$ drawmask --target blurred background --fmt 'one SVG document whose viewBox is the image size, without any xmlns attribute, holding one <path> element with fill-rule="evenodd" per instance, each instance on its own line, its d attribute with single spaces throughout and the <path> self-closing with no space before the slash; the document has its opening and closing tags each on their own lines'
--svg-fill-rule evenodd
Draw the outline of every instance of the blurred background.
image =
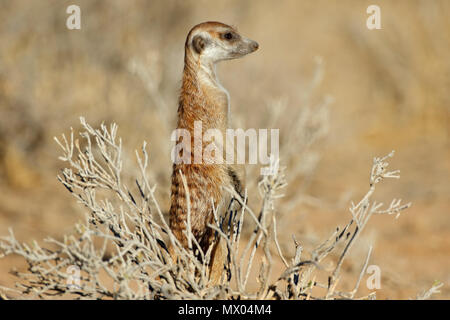
<svg viewBox="0 0 450 320">
<path fill-rule="evenodd" d="M 59 238 L 73 231 L 73 224 L 82 219 L 84 211 L 55 178 L 64 164 L 57 159 L 61 152 L 52 137 L 80 129 L 79 117 L 83 115 L 92 126 L 116 122 L 123 140 L 126 175 L 136 174 L 134 152 L 146 140 L 150 148 L 151 180 L 157 184 L 160 205 L 168 210 L 170 188 L 170 132 L 174 127 L 183 61 L 185 37 L 192 26 L 202 21 L 215 20 L 236 26 L 241 33 L 259 42 L 261 49 L 244 59 L 221 63 L 218 68 L 220 80 L 230 93 L 233 126 L 247 128 L 280 128 L 281 160 L 286 169 L 289 184 L 285 196 L 278 204 L 280 243 L 289 258 L 293 253 L 293 233 L 308 253 L 351 218 L 348 208 L 350 201 L 359 201 L 368 189 L 368 178 L 373 158 L 397 150 L 390 167 L 401 170 L 401 179 L 382 182 L 373 199 L 389 203 L 394 197 L 414 204 L 396 220 L 391 216 L 374 216 L 354 247 L 344 267 L 344 288 L 352 289 L 370 244 L 375 247 L 370 263 L 380 267 L 382 278 L 378 298 L 402 299 L 414 297 L 438 280 L 445 283 L 439 298 L 450 298 L 450 138 L 450 2 L 446 0 L 424 1 L 405 0 L 389 1 L 268 1 L 174 1 L 140 0 L 124 1 L 0 0 L 0 235 L 6 235 L 10 226 L 20 241 L 42 240 L 48 236 Z M 15 279 L 7 272 L 13 267 L 24 271 L 26 267 L 19 257 L 0 260 L 0 285 L 11 285 Z M 366 29 L 367 7 L 376 2 L 381 8 L 381 30 Z M 75 3 L 81 7 L 81 30 L 68 30 L 66 7 Z M 252 205 L 258 206 L 257 184 L 259 168 L 249 168 L 247 177 Z"/>
</svg>

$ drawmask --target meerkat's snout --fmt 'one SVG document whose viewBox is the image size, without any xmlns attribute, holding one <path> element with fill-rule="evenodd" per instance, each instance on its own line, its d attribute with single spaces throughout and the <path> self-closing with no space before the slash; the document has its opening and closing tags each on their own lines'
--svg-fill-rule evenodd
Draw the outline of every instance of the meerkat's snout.
<svg viewBox="0 0 450 320">
<path fill-rule="evenodd" d="M 256 41 L 252 40 L 250 41 L 252 41 L 251 46 L 253 50 L 252 52 L 256 51 L 259 47 L 259 45 Z"/>
<path fill-rule="evenodd" d="M 247 38 L 243 38 L 242 41 L 242 49 L 241 47 L 238 53 L 242 55 L 248 54 L 253 52 L 255 51 L 259 48 L 259 44 L 255 41 Z"/>
</svg>

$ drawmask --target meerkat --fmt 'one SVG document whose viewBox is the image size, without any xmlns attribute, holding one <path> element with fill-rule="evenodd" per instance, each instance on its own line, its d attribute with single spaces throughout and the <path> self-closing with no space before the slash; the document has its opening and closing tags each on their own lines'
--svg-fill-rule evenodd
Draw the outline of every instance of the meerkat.
<svg viewBox="0 0 450 320">
<path fill-rule="evenodd" d="M 190 132 L 192 140 L 190 145 L 194 145 L 194 122 L 201 121 L 203 131 L 214 129 L 220 130 L 223 138 L 230 123 L 230 111 L 229 94 L 219 82 L 216 72 L 216 64 L 221 61 L 239 58 L 257 50 L 259 46 L 257 42 L 240 35 L 236 29 L 228 25 L 218 22 L 204 22 L 193 27 L 187 35 L 185 46 L 184 66 L 181 91 L 179 99 L 177 128 L 186 130 Z M 213 208 L 219 208 L 219 214 L 224 216 L 230 208 L 231 195 L 223 188 L 227 186 L 235 189 L 241 195 L 243 191 L 245 174 L 242 168 L 225 163 L 195 163 L 194 152 L 189 152 L 190 163 L 174 163 L 172 177 L 170 217 L 170 227 L 176 237 L 185 248 L 188 244 L 184 231 L 187 225 L 187 208 L 188 204 L 186 191 L 183 184 L 182 175 L 185 177 L 190 196 L 190 219 L 192 233 L 205 254 L 214 240 L 214 230 L 207 225 L 214 223 L 214 215 Z M 223 272 L 223 263 L 225 256 L 224 247 L 216 244 L 212 251 L 210 278 L 217 277 Z"/>
</svg>

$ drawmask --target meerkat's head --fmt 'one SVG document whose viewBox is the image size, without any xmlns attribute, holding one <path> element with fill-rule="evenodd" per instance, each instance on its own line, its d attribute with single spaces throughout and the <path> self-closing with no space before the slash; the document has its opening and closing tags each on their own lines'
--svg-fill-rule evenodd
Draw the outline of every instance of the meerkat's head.
<svg viewBox="0 0 450 320">
<path fill-rule="evenodd" d="M 239 58 L 257 50 L 259 46 L 257 42 L 245 37 L 238 33 L 236 29 L 228 25 L 218 22 L 206 22 L 197 25 L 191 29 L 186 40 L 186 52 L 191 52 L 194 57 L 197 57 L 200 62 L 209 63 L 215 63 L 224 60 Z"/>
</svg>

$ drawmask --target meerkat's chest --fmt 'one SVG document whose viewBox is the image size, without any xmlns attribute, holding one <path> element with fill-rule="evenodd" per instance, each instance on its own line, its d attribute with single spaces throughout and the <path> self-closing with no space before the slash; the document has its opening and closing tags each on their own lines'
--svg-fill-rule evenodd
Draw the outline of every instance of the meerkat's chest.
<svg viewBox="0 0 450 320">
<path fill-rule="evenodd" d="M 221 105 L 224 110 L 224 111 L 226 114 L 227 122 L 227 126 L 228 126 L 230 119 L 231 115 L 230 104 L 230 96 L 228 92 L 223 86 L 219 84 L 219 89 L 221 97 Z"/>
<path fill-rule="evenodd" d="M 228 91 L 220 85 L 209 90 L 208 95 L 209 100 L 213 106 L 212 110 L 214 111 L 214 116 L 220 119 L 225 121 L 225 125 L 227 128 L 230 120 L 230 97 Z"/>
</svg>

